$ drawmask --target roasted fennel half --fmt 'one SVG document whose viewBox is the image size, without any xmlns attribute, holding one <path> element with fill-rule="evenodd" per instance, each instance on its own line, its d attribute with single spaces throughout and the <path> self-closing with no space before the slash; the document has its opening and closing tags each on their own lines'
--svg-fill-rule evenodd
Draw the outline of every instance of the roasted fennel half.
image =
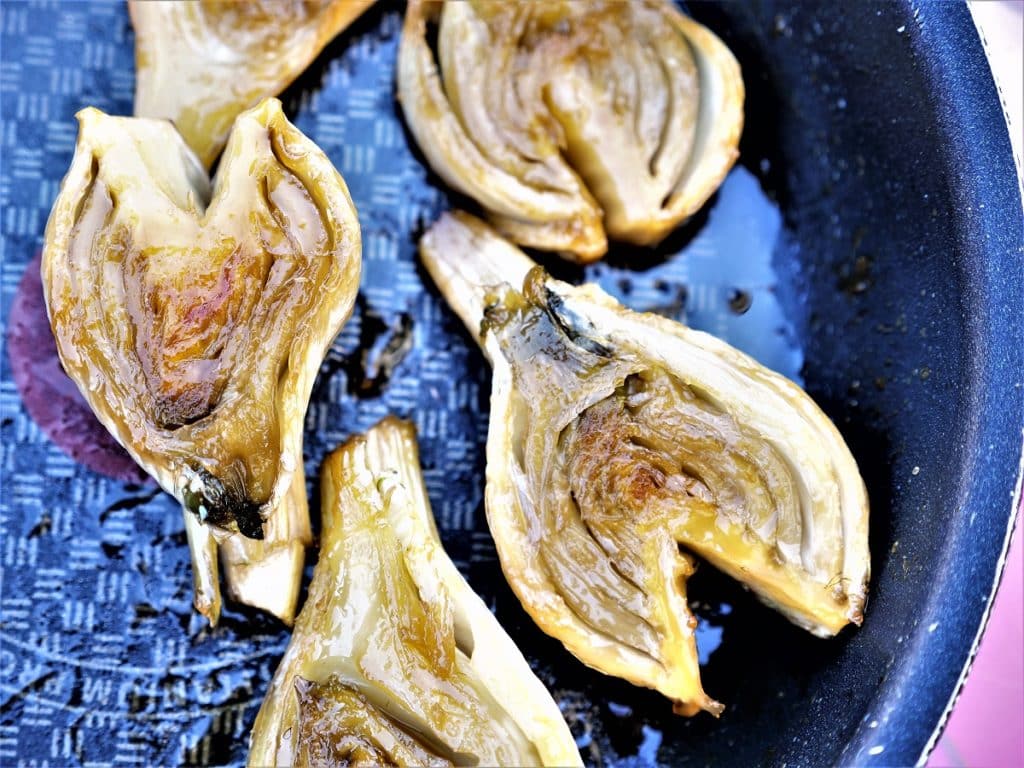
<svg viewBox="0 0 1024 768">
<path fill-rule="evenodd" d="M 411 0 L 407 8 L 398 59 L 398 95 L 411 131 L 432 168 L 451 186 L 480 203 L 493 225 L 514 242 L 555 252 L 584 263 L 605 254 L 608 238 L 644 245 L 656 243 L 701 207 L 721 183 L 735 159 L 743 121 L 744 86 L 739 65 L 725 45 L 706 28 L 681 13 L 670 0 L 512 2 Z"/>
<path fill-rule="evenodd" d="M 488 520 L 507 580 L 537 624 L 592 668 L 663 692 L 681 714 L 722 710 L 701 688 L 694 633 L 695 621 L 686 602 L 686 581 L 698 556 L 737 579 L 795 623 L 820 636 L 832 636 L 849 622 L 861 623 L 869 571 L 867 497 L 856 464 L 835 426 L 800 388 L 720 340 L 659 316 L 629 311 L 594 285 L 572 286 L 554 279 L 480 220 L 460 213 L 445 215 L 420 241 L 421 258 L 445 297 L 481 345 L 493 367 L 485 495 Z"/>
<path fill-rule="evenodd" d="M 136 71 L 135 116 L 171 119 L 207 169 L 222 151 L 237 115 L 267 97 L 276 96 L 308 67 L 323 48 L 374 2 L 370 0 L 129 0 L 128 6 L 136 40 Z"/>
<path fill-rule="evenodd" d="M 293 637 L 272 681 L 251 735 L 249 764 L 254 767 L 281 766 L 396 765 L 565 766 L 581 764 L 578 750 L 557 706 L 482 600 L 474 593 L 443 550 L 433 520 L 420 469 L 413 425 L 390 417 L 330 454 L 321 468 L 322 528 L 320 556 Z"/>
<path fill-rule="evenodd" d="M 238 117 L 212 186 L 200 162 L 168 121 L 111 117 L 91 107 L 78 114 L 80 129 L 75 155 L 47 224 L 41 272 L 50 320 L 63 366 L 107 429 L 157 482 L 182 503 L 193 563 L 196 607 L 214 623 L 221 609 L 217 556 L 221 550 L 229 591 L 237 600 L 269 610 L 289 624 L 294 614 L 306 544 L 311 541 L 303 471 L 302 438 L 307 401 L 325 351 L 352 310 L 360 276 L 361 240 L 356 214 L 344 181 L 321 150 L 286 120 L 277 99 L 269 99 Z"/>
</svg>

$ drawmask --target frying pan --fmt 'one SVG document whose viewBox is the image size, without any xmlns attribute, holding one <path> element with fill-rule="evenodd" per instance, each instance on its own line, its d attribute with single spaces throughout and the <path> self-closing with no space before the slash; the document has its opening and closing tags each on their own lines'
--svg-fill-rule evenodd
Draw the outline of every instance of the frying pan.
<svg viewBox="0 0 1024 768">
<path fill-rule="evenodd" d="M 1024 401 L 1024 292 L 1021 200 L 999 98 L 966 7 L 951 3 L 800 3 L 764 1 L 721 5 L 690 4 L 687 10 L 722 36 L 741 61 L 747 86 L 747 118 L 740 164 L 707 209 L 655 252 L 617 251 L 607 263 L 568 277 L 594 279 L 632 306 L 660 311 L 722 335 L 803 384 L 841 429 L 860 465 L 871 497 L 873 576 L 865 626 L 822 642 L 787 623 L 709 567 L 691 581 L 708 692 L 729 706 L 722 718 L 675 718 L 660 696 L 590 672 L 532 626 L 504 583 L 482 515 L 482 482 L 489 374 L 482 358 L 414 261 L 416 233 L 452 202 L 411 145 L 393 100 L 393 64 L 401 12 L 384 3 L 331 45 L 284 98 L 288 112 L 342 169 L 359 209 L 365 242 L 363 299 L 324 364 L 307 421 L 307 475 L 314 479 L 323 452 L 391 411 L 415 419 L 419 428 L 426 479 L 446 546 L 559 699 L 588 763 L 615 765 L 905 765 L 925 759 L 974 651 L 999 577 L 1019 493 Z M 245 760 L 247 732 L 288 634 L 266 617 L 234 608 L 212 632 L 192 615 L 184 530 L 174 502 L 143 481 L 109 480 L 73 462 L 34 424 L 11 379 L 20 367 L 2 355 L 2 624 L 0 628 L 0 760 L 70 764 L 236 764 Z M 74 146 L 73 112 L 89 103 L 118 114 L 131 113 L 133 39 L 122 4 L 84 3 L 52 6 L 4 4 L 2 11 L 3 317 L 13 340 L 32 322 L 23 302 L 9 312 Z"/>
</svg>

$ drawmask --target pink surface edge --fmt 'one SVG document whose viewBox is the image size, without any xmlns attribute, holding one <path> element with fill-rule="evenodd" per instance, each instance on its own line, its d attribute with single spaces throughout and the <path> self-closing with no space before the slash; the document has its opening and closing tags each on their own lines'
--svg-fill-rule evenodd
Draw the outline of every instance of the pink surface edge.
<svg viewBox="0 0 1024 768">
<path fill-rule="evenodd" d="M 943 734 L 927 764 L 928 768 L 1019 768 L 1024 766 L 1024 553 L 1020 520 L 1024 513 L 1022 504 L 1004 572 L 987 627 L 983 635 L 977 656 Z"/>
</svg>

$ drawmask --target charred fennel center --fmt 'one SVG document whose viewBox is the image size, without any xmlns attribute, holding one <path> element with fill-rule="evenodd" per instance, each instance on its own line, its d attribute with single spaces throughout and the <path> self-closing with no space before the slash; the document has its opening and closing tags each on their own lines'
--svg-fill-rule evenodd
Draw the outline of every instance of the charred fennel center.
<svg viewBox="0 0 1024 768">
<path fill-rule="evenodd" d="M 487 516 L 506 577 L 533 620 L 589 666 L 663 692 L 683 714 L 722 708 L 703 692 L 685 584 L 698 554 L 751 588 L 763 600 L 809 631 L 826 637 L 861 619 L 868 573 L 866 494 L 854 461 L 833 424 L 801 389 L 719 340 L 656 315 L 631 312 L 591 284 L 575 287 L 549 278 L 531 260 L 479 220 L 458 211 L 442 217 L 420 240 L 421 257 L 444 295 L 480 343 L 493 366 L 486 495 Z"/>
<path fill-rule="evenodd" d="M 399 473 L 379 460 L 369 445 L 356 443 L 326 467 L 325 494 L 332 505 L 328 512 L 330 528 L 316 576 L 323 581 L 310 589 L 317 602 L 307 621 L 321 626 L 322 633 L 346 653 L 305 660 L 304 668 L 294 678 L 295 705 L 292 737 L 298 765 L 334 764 L 341 756 L 383 765 L 541 765 L 536 750 L 509 713 L 478 678 L 470 662 L 474 649 L 472 631 L 456 628 L 454 599 L 444 585 L 424 579 L 423 565 L 430 562 L 418 540 L 432 535 L 409 516 L 415 490 L 406 488 Z M 400 430 L 390 421 L 376 427 L 384 442 L 400 442 L 384 430 Z"/>
<path fill-rule="evenodd" d="M 647 592 L 655 576 L 638 555 L 652 538 L 663 537 L 720 564 L 752 547 L 747 538 L 770 546 L 770 558 L 781 568 L 789 564 L 825 580 L 842 569 L 842 550 L 814 552 L 811 541 L 816 524 L 801 502 L 806 491 L 788 459 L 774 445 L 749 432 L 696 385 L 687 385 L 667 371 L 619 351 L 613 354 L 545 283 L 546 274 L 538 266 L 527 277 L 523 295 L 511 290 L 487 305 L 480 333 L 494 333 L 511 364 L 517 392 L 517 409 L 534 412 L 517 420 L 516 460 L 542 511 L 535 523 L 559 535 L 540 538 L 537 543 L 550 574 L 562 585 L 561 596 L 594 628 L 656 658 L 658 644 L 650 631 L 659 629 Z M 844 600 L 843 588 L 833 579 L 835 599 Z M 582 390 L 592 393 L 582 402 L 573 396 Z M 599 574 L 592 583 L 584 574 Z"/>
<path fill-rule="evenodd" d="M 42 275 L 51 324 L 63 365 L 101 422 L 143 468 L 182 503 L 192 556 L 197 608 L 214 623 L 219 613 L 218 549 L 222 556 L 228 588 L 236 600 L 266 609 L 290 624 L 298 595 L 304 545 L 311 541 L 302 464 L 303 416 L 324 351 L 352 310 L 359 281 L 361 241 L 356 215 L 344 181 L 322 152 L 286 120 L 278 100 L 268 99 L 238 117 L 213 182 L 171 124 L 162 120 L 110 117 L 95 109 L 82 110 L 77 150 L 47 226 Z"/>
<path fill-rule="evenodd" d="M 719 185 L 737 156 L 744 92 L 739 64 L 720 40 L 665 0 L 625 2 L 438 2 L 411 0 L 406 12 L 398 59 L 397 82 L 399 97 L 411 131 L 432 168 L 451 186 L 479 202 L 494 226 L 513 242 L 552 251 L 582 263 L 603 257 L 609 238 L 640 244 L 657 243 L 702 205 Z"/>
<path fill-rule="evenodd" d="M 291 169 L 299 158 L 282 133 L 269 128 L 264 138 L 271 157 L 250 185 L 230 169 L 212 195 L 237 194 L 232 212 L 209 204 L 209 188 L 188 189 L 185 211 L 154 203 L 160 191 L 127 187 L 117 170 L 107 171 L 103 150 L 93 152 L 86 188 L 77 207 L 69 244 L 70 287 L 100 320 L 89 327 L 74 322 L 81 308 L 50 302 L 65 363 L 90 381 L 89 388 L 104 392 L 132 439 L 128 448 L 148 463 L 166 461 L 185 507 L 202 521 L 239 531 L 250 538 L 263 538 L 261 509 L 271 498 L 280 470 L 281 416 L 278 401 L 291 364 L 291 342 L 301 323 L 341 281 L 331 262 L 335 246 L 316 195 Z M 85 291 L 99 277 L 103 291 Z M 101 343 L 89 344 L 86 335 L 103 335 Z M 95 120 L 104 119 L 85 114 L 83 131 Z M 309 292 L 310 285 L 324 286 L 322 291 Z M 217 219 L 222 226 L 202 226 Z"/>
<path fill-rule="evenodd" d="M 253 727 L 249 762 L 251 766 L 291 765 L 581 765 L 577 748 L 557 705 L 483 601 L 473 592 L 441 547 L 420 469 L 413 425 L 388 417 L 363 435 L 354 437 L 326 458 L 321 474 L 323 528 L 320 553 L 303 611 Z"/>
</svg>

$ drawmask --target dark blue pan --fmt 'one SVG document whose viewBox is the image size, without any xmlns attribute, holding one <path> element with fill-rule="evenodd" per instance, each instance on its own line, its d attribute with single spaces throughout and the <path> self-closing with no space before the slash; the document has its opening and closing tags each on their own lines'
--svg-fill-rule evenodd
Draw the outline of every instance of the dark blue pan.
<svg viewBox="0 0 1024 768">
<path fill-rule="evenodd" d="M 805 385 L 842 430 L 862 468 L 872 503 L 873 580 L 865 625 L 826 642 L 795 628 L 708 567 L 691 581 L 708 692 L 729 706 L 721 719 L 673 717 L 663 698 L 587 670 L 531 624 L 503 581 L 483 518 L 482 487 L 489 376 L 486 364 L 414 260 L 415 235 L 450 203 L 443 188 L 423 167 L 394 104 L 393 64 L 401 14 L 390 6 L 373 9 L 329 48 L 283 99 L 298 126 L 324 147 L 347 179 L 360 213 L 365 243 L 364 297 L 324 364 L 307 423 L 307 474 L 313 482 L 324 451 L 392 411 L 417 421 L 428 486 L 446 546 L 560 699 L 587 761 L 612 765 L 906 765 L 921 761 L 934 740 L 974 651 L 1002 565 L 1019 485 L 1024 410 L 1024 254 L 1021 199 L 999 99 L 967 8 L 955 3 L 691 3 L 688 10 L 727 40 L 743 66 L 747 87 L 747 118 L 740 165 L 705 211 L 655 253 L 619 252 L 586 274 L 635 307 L 656 309 L 722 335 Z M 213 633 L 191 614 L 188 560 L 180 514 L 172 501 L 149 486 L 107 480 L 73 463 L 37 429 L 12 383 L 12 364 L 0 355 L 3 589 L 0 598 L 0 762 L 141 765 L 242 763 L 248 731 L 288 633 L 266 618 L 231 607 Z M 130 114 L 133 83 L 132 36 L 123 4 L 79 3 L 51 6 L 4 3 L 0 9 L 2 318 L 13 329 L 21 319 L 9 313 L 17 283 L 40 246 L 46 215 L 74 149 L 74 111 L 91 104 L 118 114 Z M 410 332 L 415 343 L 389 374 L 371 363 L 389 338 Z M 368 371 L 358 347 L 371 349 Z"/>
</svg>

